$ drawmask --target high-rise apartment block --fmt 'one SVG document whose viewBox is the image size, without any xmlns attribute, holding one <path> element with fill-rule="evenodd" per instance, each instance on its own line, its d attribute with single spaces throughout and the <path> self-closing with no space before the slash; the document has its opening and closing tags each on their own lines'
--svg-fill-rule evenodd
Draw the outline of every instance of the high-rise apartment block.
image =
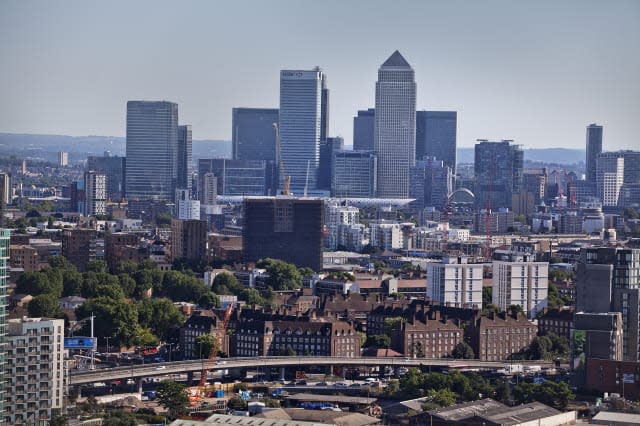
<svg viewBox="0 0 640 426">
<path fill-rule="evenodd" d="M 495 209 L 502 208 L 512 208 L 512 194 L 522 189 L 524 154 L 520 146 L 511 144 L 512 140 L 505 140 L 495 143 L 481 138 L 475 146 L 475 159 L 474 163 L 476 207 L 481 208 Z"/>
<path fill-rule="evenodd" d="M 62 255 L 70 261 L 81 272 L 85 272 L 90 261 L 97 259 L 97 242 L 98 238 L 97 231 L 90 229 L 64 229 L 62 233 Z"/>
<path fill-rule="evenodd" d="M 374 139 L 375 117 L 375 108 L 370 108 L 366 110 L 359 110 L 353 120 L 353 150 L 374 151 Z"/>
<path fill-rule="evenodd" d="M 331 185 L 331 196 L 341 198 L 369 198 L 375 196 L 377 188 L 377 157 L 373 151 L 354 151 L 343 150 L 334 153 L 334 157 L 332 162 Z"/>
<path fill-rule="evenodd" d="M 107 197 L 109 198 L 118 200 L 122 198 L 122 194 L 124 189 L 123 184 L 124 179 L 125 157 L 113 156 L 112 157 L 108 151 L 102 156 L 89 156 L 87 160 L 87 170 L 93 171 L 106 175 L 106 189 Z"/>
<path fill-rule="evenodd" d="M 596 188 L 599 199 L 600 198 L 603 207 L 618 207 L 620 194 L 624 182 L 625 156 L 620 152 L 604 152 L 599 154 L 596 159 Z"/>
<path fill-rule="evenodd" d="M 306 187 L 314 191 L 317 187 L 317 175 L 320 158 L 320 142 L 324 133 L 326 139 L 326 126 L 328 122 L 328 117 L 322 115 L 328 111 L 328 106 L 322 103 L 328 99 L 325 76 L 322 70 L 316 68 L 312 70 L 281 70 L 280 75 L 280 93 L 279 126 L 281 150 L 285 176 L 291 179 L 290 189 L 297 194 L 302 194 Z"/>
<path fill-rule="evenodd" d="M 324 204 L 322 199 L 301 199 L 290 197 L 265 197 L 259 198 L 247 197 L 244 202 L 243 254 L 246 262 L 254 262 L 266 258 L 276 258 L 294 264 L 300 267 L 309 267 L 317 272 L 322 269 L 323 223 Z"/>
<path fill-rule="evenodd" d="M 596 161 L 598 156 L 602 151 L 603 127 L 596 124 L 591 124 L 587 126 L 586 139 L 586 180 L 594 186 L 596 183 Z"/>
<path fill-rule="evenodd" d="M 10 238 L 10 230 L 6 229 L 0 228 L 0 417 L 4 411 L 4 407 L 5 395 L 10 395 L 10 393 L 6 393 L 5 386 L 5 369 L 7 350 L 6 346 L 7 324 L 7 282 L 9 278 Z"/>
<path fill-rule="evenodd" d="M 232 113 L 232 154 L 234 160 L 263 160 L 275 162 L 277 158 L 275 136 L 273 125 L 279 123 L 279 110 L 271 108 L 233 108 Z"/>
<path fill-rule="evenodd" d="M 468 258 L 464 257 L 444 257 L 440 263 L 427 263 L 426 276 L 426 295 L 433 301 L 435 301 L 442 305 L 449 305 L 457 307 L 475 308 L 482 309 L 482 303 L 483 264 L 468 264 Z"/>
<path fill-rule="evenodd" d="M 192 130 L 191 125 L 180 125 L 178 128 L 178 139 L 177 162 L 177 174 L 176 187 L 178 188 L 187 189 L 191 187 L 192 163 Z"/>
<path fill-rule="evenodd" d="M 493 289 L 492 300 L 493 304 L 503 309 L 507 309 L 512 305 L 519 305 L 529 318 L 533 318 L 547 306 L 548 286 L 548 262 L 536 262 L 534 255 L 511 252 L 506 254 L 499 260 L 493 260 L 492 264 L 493 272 Z"/>
<path fill-rule="evenodd" d="M 153 198 L 171 200 L 174 194 L 178 173 L 178 104 L 165 101 L 128 101 L 127 108 L 125 186 L 126 198 Z"/>
<path fill-rule="evenodd" d="M 66 382 L 65 353 L 63 345 L 64 331 L 64 320 L 43 318 L 24 318 L 8 320 L 7 354 L 4 372 L 6 376 L 4 424 L 37 424 L 48 423 L 52 416 L 52 410 L 59 410 L 63 408 L 67 383 Z"/>
<path fill-rule="evenodd" d="M 374 131 L 374 149 L 378 157 L 377 195 L 381 198 L 405 198 L 409 196 L 409 168 L 415 164 L 416 96 L 416 84 L 414 78 L 414 70 L 399 52 L 395 51 L 379 68 L 376 89 L 375 124 Z"/>
<path fill-rule="evenodd" d="M 84 173 L 84 190 L 85 200 L 83 213 L 87 216 L 106 215 L 107 187 L 106 177 L 104 174 L 93 171 L 88 171 Z"/>
<path fill-rule="evenodd" d="M 11 175 L 8 173 L 0 173 L 0 198 L 2 203 L 7 204 L 11 203 L 12 201 Z"/>
<path fill-rule="evenodd" d="M 325 208 L 325 218 L 326 234 L 324 240 L 325 247 L 331 250 L 336 250 L 341 243 L 341 235 L 343 231 L 349 229 L 359 223 L 359 209 L 355 207 L 332 204 L 327 204 Z"/>
<path fill-rule="evenodd" d="M 185 220 L 193 219 L 198 220 L 200 219 L 200 200 L 192 200 L 190 191 L 185 189 L 177 189 L 176 192 L 175 202 L 177 214 L 177 218 Z"/>
<path fill-rule="evenodd" d="M 171 228 L 171 254 L 172 260 L 181 259 L 196 260 L 200 260 L 204 259 L 206 254 L 207 234 L 207 221 L 203 220 L 187 219 L 189 220 L 172 219 Z"/>
<path fill-rule="evenodd" d="M 621 312 L 623 325 L 623 359 L 629 361 L 640 361 L 640 249 L 626 248 L 590 247 L 581 249 L 576 278 L 576 310 L 592 313 Z"/>
<path fill-rule="evenodd" d="M 61 151 L 62 152 L 58 152 L 58 165 L 64 167 L 68 166 L 69 160 L 69 154 L 70 153 Z"/>
<path fill-rule="evenodd" d="M 199 176 L 198 187 L 198 197 L 202 205 L 216 205 L 217 189 L 217 178 L 213 172 L 207 172 Z"/>
<path fill-rule="evenodd" d="M 455 175 L 456 165 L 457 116 L 457 111 L 416 111 L 416 160 L 422 160 L 424 156 L 434 157 L 452 170 Z"/>
</svg>

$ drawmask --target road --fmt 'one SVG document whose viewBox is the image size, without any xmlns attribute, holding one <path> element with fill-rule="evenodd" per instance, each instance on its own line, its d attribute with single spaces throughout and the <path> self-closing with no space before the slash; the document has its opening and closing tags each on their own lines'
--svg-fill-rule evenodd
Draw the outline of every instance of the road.
<svg viewBox="0 0 640 426">
<path fill-rule="evenodd" d="M 465 366 L 470 368 L 495 369 L 503 368 L 507 362 L 496 362 L 472 360 L 432 359 L 418 358 L 418 359 L 374 357 L 349 358 L 337 357 L 264 357 L 226 358 L 218 361 L 198 360 L 182 361 L 144 365 L 134 365 L 123 367 L 105 368 L 97 370 L 91 370 L 73 371 L 69 376 L 69 385 L 79 385 L 121 379 L 134 379 L 184 373 L 200 372 L 205 365 L 208 370 L 217 370 L 239 368 L 253 369 L 265 367 L 282 367 L 333 366 L 356 367 L 362 366 L 373 367 L 416 367 L 423 366 L 446 367 Z M 543 367 L 550 367 L 552 363 L 544 361 L 518 361 L 517 364 L 531 364 Z"/>
</svg>

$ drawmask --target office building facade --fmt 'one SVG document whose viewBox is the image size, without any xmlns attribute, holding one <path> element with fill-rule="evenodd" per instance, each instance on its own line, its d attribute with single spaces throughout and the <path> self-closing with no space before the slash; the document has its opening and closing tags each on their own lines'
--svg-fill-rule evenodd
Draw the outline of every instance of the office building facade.
<svg viewBox="0 0 640 426">
<path fill-rule="evenodd" d="M 472 264 L 468 263 L 468 258 L 462 257 L 444 257 L 440 263 L 427 263 L 426 276 L 426 295 L 433 301 L 435 301 L 442 305 L 450 305 L 455 307 L 472 308 L 482 309 L 482 294 L 483 264 Z"/>
<path fill-rule="evenodd" d="M 323 133 L 326 133 L 327 117 L 323 117 L 323 112 L 329 111 L 327 105 L 323 105 L 323 93 L 328 99 L 328 92 L 324 92 L 326 88 L 325 76 L 321 69 L 317 68 L 313 70 L 282 70 L 280 74 L 280 94 L 279 127 L 282 156 L 285 178 L 290 177 L 291 181 L 290 190 L 297 194 L 302 194 L 305 188 L 316 189 L 317 185 L 317 175 L 320 158 L 320 143 Z"/>
<path fill-rule="evenodd" d="M 495 143 L 481 138 L 475 146 L 474 172 L 475 176 L 475 195 L 476 207 L 489 209 L 512 208 L 512 196 L 514 192 L 519 192 L 522 186 L 524 155 L 520 146 L 511 144 L 512 140 L 505 140 Z"/>
<path fill-rule="evenodd" d="M 332 162 L 331 183 L 331 196 L 341 198 L 369 198 L 375 196 L 377 189 L 377 157 L 373 151 L 352 151 L 344 150 L 335 152 Z"/>
<path fill-rule="evenodd" d="M 457 111 L 416 111 L 416 160 L 422 160 L 425 156 L 430 157 L 434 157 L 438 160 L 443 162 L 445 166 L 449 167 L 455 176 L 456 164 L 457 117 Z"/>
<path fill-rule="evenodd" d="M 410 168 L 410 189 L 409 196 L 416 200 L 412 203 L 417 209 L 421 210 L 425 207 L 434 207 L 439 210 L 443 210 L 447 206 L 449 197 L 453 189 L 453 175 L 451 169 L 440 160 L 438 160 L 434 157 L 429 157 L 425 156 L 423 160 L 416 160 L 415 166 Z"/>
<path fill-rule="evenodd" d="M 299 199 L 291 197 L 264 197 L 262 198 L 245 198 L 244 205 L 243 253 L 245 262 L 255 262 L 261 259 L 270 258 L 278 259 L 294 264 L 299 267 L 308 267 L 316 271 L 322 270 L 323 226 L 324 204 L 322 199 Z"/>
<path fill-rule="evenodd" d="M 0 198 L 2 203 L 7 204 L 11 203 L 12 201 L 11 175 L 8 173 L 0 173 Z"/>
<path fill-rule="evenodd" d="M 117 156 L 111 156 L 109 152 L 105 152 L 105 156 L 89 156 L 87 160 L 87 170 L 93 171 L 106 175 L 106 197 L 114 200 L 121 200 L 124 188 L 123 186 L 125 165 L 126 158 Z"/>
<path fill-rule="evenodd" d="M 275 181 L 275 167 L 274 163 L 260 160 L 241 160 L 219 159 L 199 159 L 198 164 L 198 173 L 200 177 L 204 177 L 207 173 L 211 173 L 215 176 L 216 190 L 217 195 L 235 195 L 258 196 L 269 195 L 274 191 Z M 204 179 L 201 184 L 204 185 Z"/>
<path fill-rule="evenodd" d="M 594 123 L 587 126 L 586 137 L 586 180 L 592 184 L 596 185 L 596 163 L 598 155 L 602 152 L 603 127 Z"/>
<path fill-rule="evenodd" d="M 374 139 L 375 117 L 375 108 L 370 108 L 366 110 L 359 110 L 353 120 L 353 150 L 374 151 Z"/>
<path fill-rule="evenodd" d="M 43 318 L 9 319 L 7 343 L 7 361 L 4 369 L 7 376 L 6 387 L 6 410 L 4 414 L 4 424 L 43 424 L 52 418 L 52 410 L 59 410 L 63 408 L 65 391 L 67 386 L 66 379 L 65 356 L 63 344 L 64 332 L 64 320 Z"/>
<path fill-rule="evenodd" d="M 178 172 L 178 104 L 165 101 L 128 101 L 127 106 L 127 111 L 125 183 L 125 197 L 130 198 L 151 198 L 171 200 L 174 195 Z"/>
<path fill-rule="evenodd" d="M 320 160 L 318 172 L 318 176 L 317 189 L 328 191 L 331 191 L 331 184 L 332 162 L 335 153 L 344 149 L 344 140 L 340 137 L 331 137 L 320 142 Z"/>
<path fill-rule="evenodd" d="M 505 310 L 512 305 L 519 305 L 526 314 L 528 318 L 532 319 L 547 306 L 548 288 L 548 262 L 536 262 L 534 255 L 518 253 L 509 253 L 500 260 L 493 260 L 492 264 L 493 274 L 493 285 L 492 300 L 493 304 Z"/>
<path fill-rule="evenodd" d="M 399 52 L 395 51 L 379 68 L 376 89 L 375 124 L 374 131 L 374 149 L 378 157 L 377 196 L 381 198 L 406 198 L 409 194 L 409 168 L 415 164 L 416 96 L 416 85 L 414 77 L 414 71 L 406 60 Z"/>
<path fill-rule="evenodd" d="M 232 113 L 232 154 L 234 160 L 263 160 L 275 162 L 277 159 L 274 123 L 279 123 L 279 110 L 275 108 L 233 108 Z"/>
</svg>

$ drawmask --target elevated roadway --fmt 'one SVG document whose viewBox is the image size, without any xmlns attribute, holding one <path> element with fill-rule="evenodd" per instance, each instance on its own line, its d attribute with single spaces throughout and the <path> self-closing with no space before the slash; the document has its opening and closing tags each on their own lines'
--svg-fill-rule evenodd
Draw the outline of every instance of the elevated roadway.
<svg viewBox="0 0 640 426">
<path fill-rule="evenodd" d="M 199 372 L 205 367 L 210 371 L 239 368 L 244 369 L 251 369 L 271 367 L 294 367 L 323 366 L 356 367 L 414 367 L 425 366 L 457 368 L 463 367 L 483 369 L 500 369 L 510 362 L 503 361 L 497 362 L 491 361 L 417 358 L 416 359 L 385 357 L 362 357 L 358 358 L 298 356 L 288 357 L 281 357 L 249 357 L 220 359 L 216 361 L 200 360 L 179 361 L 175 362 L 107 368 L 92 370 L 72 371 L 69 377 L 69 385 L 78 385 L 122 379 L 133 379 Z M 550 367 L 553 363 L 546 361 L 514 361 L 513 363 L 528 365 L 539 365 L 543 367 Z"/>
</svg>

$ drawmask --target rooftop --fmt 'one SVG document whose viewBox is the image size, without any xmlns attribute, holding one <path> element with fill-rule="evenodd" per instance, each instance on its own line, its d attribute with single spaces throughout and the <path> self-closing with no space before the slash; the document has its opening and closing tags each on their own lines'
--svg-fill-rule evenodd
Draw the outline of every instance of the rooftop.
<svg viewBox="0 0 640 426">
<path fill-rule="evenodd" d="M 255 417 L 235 416 L 229 415 L 215 414 L 203 421 L 189 420 L 176 420 L 169 425 L 173 426 L 228 425 L 251 426 L 338 426 L 335 424 L 320 423 L 292 420 L 286 420 L 268 419 Z"/>
</svg>

